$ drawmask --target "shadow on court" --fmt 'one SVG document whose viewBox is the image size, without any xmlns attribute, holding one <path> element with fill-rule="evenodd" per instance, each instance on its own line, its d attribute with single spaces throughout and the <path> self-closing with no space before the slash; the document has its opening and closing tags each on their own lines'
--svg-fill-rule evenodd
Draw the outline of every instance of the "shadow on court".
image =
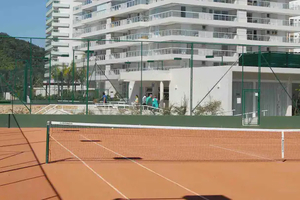
<svg viewBox="0 0 300 200">
<path fill-rule="evenodd" d="M 41 166 L 44 163 L 40 163 L 32 147 L 15 118 L 14 115 L 12 115 L 18 128 L 11 128 L 0 129 L 0 133 L 4 133 L 5 135 L 5 140 L 1 140 L 4 135 L 2 134 L 0 135 L 0 199 L 4 199 L 8 200 L 13 199 L 54 199 L 58 200 L 62 199 L 48 178 Z M 41 143 L 41 141 L 36 141 L 35 143 Z"/>
<path fill-rule="evenodd" d="M 205 195 L 197 196 L 191 195 L 193 196 L 187 195 L 189 196 L 184 196 L 181 198 L 130 198 L 130 200 L 180 200 L 178 199 L 187 200 L 230 200 L 230 199 L 222 195 Z M 118 198 L 116 199 L 113 200 L 124 200 L 126 199 Z"/>
</svg>

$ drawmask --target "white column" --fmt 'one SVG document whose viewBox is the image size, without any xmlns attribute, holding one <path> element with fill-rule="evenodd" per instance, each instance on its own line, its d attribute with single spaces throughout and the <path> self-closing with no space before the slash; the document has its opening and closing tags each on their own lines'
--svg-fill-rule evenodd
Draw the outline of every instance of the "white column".
<svg viewBox="0 0 300 200">
<path fill-rule="evenodd" d="M 111 40 L 111 34 L 106 34 L 106 38 L 104 39 L 108 40 Z M 111 41 L 106 41 L 106 44 L 110 44 Z"/>
<path fill-rule="evenodd" d="M 237 11 L 237 21 L 243 23 L 247 23 L 247 12 L 245 11 Z"/>
<path fill-rule="evenodd" d="M 258 97 L 256 95 L 257 92 L 255 91 L 253 95 L 253 107 L 252 112 L 253 112 L 252 116 L 253 118 L 257 117 L 256 112 L 258 111 L 257 107 L 258 107 L 257 103 L 257 99 Z M 256 82 L 253 82 L 253 89 L 257 88 L 256 87 Z"/>
<path fill-rule="evenodd" d="M 237 39 L 240 40 L 247 40 L 247 29 L 245 29 L 237 28 Z M 236 51 L 237 49 L 237 53 L 246 53 L 246 47 L 244 46 L 237 46 L 236 49 L 237 47 Z"/>
<path fill-rule="evenodd" d="M 111 24 L 112 20 L 113 19 L 109 18 L 106 20 L 106 29 L 110 29 L 111 28 Z"/>
<path fill-rule="evenodd" d="M 164 97 L 164 84 L 162 80 L 160 83 L 160 99 L 158 100 L 162 101 Z"/>
</svg>

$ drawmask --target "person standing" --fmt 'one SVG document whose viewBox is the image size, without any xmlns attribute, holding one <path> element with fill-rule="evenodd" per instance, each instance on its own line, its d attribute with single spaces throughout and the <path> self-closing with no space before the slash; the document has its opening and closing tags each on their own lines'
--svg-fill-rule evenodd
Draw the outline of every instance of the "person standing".
<svg viewBox="0 0 300 200">
<path fill-rule="evenodd" d="M 151 94 L 147 97 L 146 101 L 146 105 L 151 107 L 152 105 L 152 94 Z"/>
<path fill-rule="evenodd" d="M 139 103 L 139 98 L 137 94 L 135 97 L 135 104 L 138 105 Z"/>
<path fill-rule="evenodd" d="M 158 109 L 159 106 L 157 97 L 155 95 L 153 99 L 152 106 L 157 109 Z"/>
<path fill-rule="evenodd" d="M 142 99 L 142 105 L 146 105 L 146 101 L 147 97 L 146 94 L 145 94 Z"/>
<path fill-rule="evenodd" d="M 107 96 L 104 91 L 103 94 L 102 99 L 104 104 L 107 103 Z"/>
</svg>

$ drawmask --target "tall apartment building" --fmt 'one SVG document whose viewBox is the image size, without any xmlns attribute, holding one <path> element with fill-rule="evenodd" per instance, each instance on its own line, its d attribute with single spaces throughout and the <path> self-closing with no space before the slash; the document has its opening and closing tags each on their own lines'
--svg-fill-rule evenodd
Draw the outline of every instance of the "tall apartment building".
<svg viewBox="0 0 300 200">
<path fill-rule="evenodd" d="M 143 49 L 144 61 L 143 66 L 144 72 L 143 93 L 155 93 L 163 100 L 179 103 L 183 94 L 189 95 L 188 83 L 189 75 L 187 68 L 191 45 L 183 43 L 156 43 L 147 41 L 162 41 L 203 42 L 207 44 L 194 44 L 194 65 L 195 69 L 194 80 L 198 81 L 197 76 L 215 83 L 219 77 L 215 74 L 221 75 L 225 68 L 215 67 L 219 66 L 221 62 L 227 65 L 234 63 L 238 58 L 239 53 L 244 52 L 258 51 L 257 45 L 271 45 L 267 47 L 262 47 L 262 51 L 272 51 L 283 50 L 283 46 L 297 47 L 298 45 L 290 35 L 295 32 L 300 32 L 300 27 L 289 18 L 299 16 L 299 6 L 291 6 L 288 0 L 274 1 L 246 0 L 128 0 L 121 1 L 107 0 L 73 0 L 73 7 L 70 11 L 67 5 L 51 0 L 46 4 L 53 7 L 47 14 L 48 36 L 59 37 L 69 37 L 71 33 L 73 38 L 96 39 L 112 39 L 116 41 L 99 41 L 90 43 L 90 48 L 93 52 L 90 58 L 90 65 L 92 69 L 96 65 L 104 71 L 91 75 L 95 77 L 96 82 L 91 84 L 106 91 L 109 95 L 113 95 L 116 89 L 120 91 L 126 91 L 129 98 L 133 99 L 140 89 L 139 77 L 141 47 L 138 43 L 130 42 L 130 40 L 144 41 Z M 219 94 L 215 94 L 215 99 L 221 99 L 225 110 L 241 110 L 236 100 L 240 81 L 238 73 L 239 69 L 232 70 L 229 78 L 220 82 L 220 87 L 226 82 L 226 88 Z M 67 48 L 67 43 L 53 42 L 46 47 L 53 52 L 64 52 L 63 48 Z M 79 52 L 75 52 L 76 67 L 85 67 L 87 58 Z M 272 110 L 272 115 L 284 115 L 290 112 L 290 102 L 285 98 L 286 106 L 276 111 Z M 87 51 L 87 43 L 72 44 L 74 50 Z M 205 91 L 194 93 L 194 105 L 198 102 Z M 243 49 L 239 47 L 226 44 L 243 44 L 254 45 Z M 261 85 L 271 90 L 279 86 L 274 83 L 273 85 L 263 84 Z M 70 25 L 64 24 L 63 20 L 73 18 Z M 254 80 L 249 83 L 253 88 L 256 84 Z M 290 90 L 292 92 L 292 82 L 288 82 Z M 63 13 L 64 8 L 71 13 Z M 207 84 L 199 79 L 199 84 Z M 174 58 L 183 58 L 180 62 Z"/>
<path fill-rule="evenodd" d="M 299 43 L 300 41 L 300 32 L 293 32 L 295 33 L 291 33 L 290 36 L 294 41 L 295 39 L 295 42 Z M 291 17 L 290 19 L 293 23 L 298 25 L 299 27 L 300 25 L 300 13 L 299 16 L 295 17 Z M 293 1 L 289 3 L 290 7 L 296 7 L 296 8 L 300 6 L 300 1 L 298 0 L 297 1 Z M 293 52 L 300 53 L 300 48 L 297 48 L 292 50 L 295 51 Z"/>
<path fill-rule="evenodd" d="M 68 65 L 71 60 L 70 60 L 72 49 L 72 41 L 62 40 L 61 39 L 71 38 L 73 29 L 72 28 L 72 20 L 73 16 L 71 11 L 73 8 L 73 0 L 47 0 L 46 7 L 47 11 L 46 16 L 46 37 L 52 40 L 46 40 L 45 48 L 47 57 L 50 57 L 50 52 L 52 59 L 52 65 L 61 65 L 64 63 Z M 46 68 L 49 67 L 49 62 L 46 66 Z M 49 74 L 46 74 L 46 78 L 49 77 Z M 63 55 L 64 57 L 60 56 Z"/>
</svg>

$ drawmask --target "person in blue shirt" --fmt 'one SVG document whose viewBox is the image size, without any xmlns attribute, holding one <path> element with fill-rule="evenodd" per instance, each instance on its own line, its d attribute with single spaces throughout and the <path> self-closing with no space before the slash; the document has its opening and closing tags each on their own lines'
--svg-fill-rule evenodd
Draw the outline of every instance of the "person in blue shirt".
<svg viewBox="0 0 300 200">
<path fill-rule="evenodd" d="M 152 102 L 152 106 L 157 109 L 159 107 L 158 100 L 156 96 L 155 95 Z"/>
<path fill-rule="evenodd" d="M 106 96 L 105 92 L 103 92 L 103 96 L 102 99 L 104 104 L 107 103 L 107 94 Z"/>
</svg>

